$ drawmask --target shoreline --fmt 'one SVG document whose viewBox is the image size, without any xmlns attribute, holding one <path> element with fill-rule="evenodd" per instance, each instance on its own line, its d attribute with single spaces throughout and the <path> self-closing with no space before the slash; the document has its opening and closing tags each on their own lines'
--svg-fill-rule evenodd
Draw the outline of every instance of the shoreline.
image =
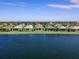
<svg viewBox="0 0 79 59">
<path fill-rule="evenodd" d="M 0 35 L 9 35 L 14 34 L 12 35 L 24 34 L 55 34 L 59 35 L 63 34 L 72 35 L 79 35 L 79 32 L 63 32 L 59 31 L 57 32 L 53 31 L 47 32 L 49 31 L 35 31 L 31 32 L 33 31 L 27 31 L 29 32 L 25 31 L 20 32 L 16 31 L 11 31 L 9 32 L 0 32 Z"/>
</svg>

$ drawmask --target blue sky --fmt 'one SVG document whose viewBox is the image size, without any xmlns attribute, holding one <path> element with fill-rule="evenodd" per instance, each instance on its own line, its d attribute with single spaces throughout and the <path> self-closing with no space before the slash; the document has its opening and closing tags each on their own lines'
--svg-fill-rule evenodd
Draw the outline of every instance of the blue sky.
<svg viewBox="0 0 79 59">
<path fill-rule="evenodd" d="M 0 21 L 79 21 L 79 0 L 0 0 Z"/>
</svg>

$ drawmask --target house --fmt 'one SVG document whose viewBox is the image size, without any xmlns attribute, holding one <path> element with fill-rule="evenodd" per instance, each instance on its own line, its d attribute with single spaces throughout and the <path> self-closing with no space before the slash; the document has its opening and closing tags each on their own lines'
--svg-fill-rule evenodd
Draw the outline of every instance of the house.
<svg viewBox="0 0 79 59">
<path fill-rule="evenodd" d="M 79 26 L 72 26 L 74 27 L 70 30 L 79 31 Z"/>
<path fill-rule="evenodd" d="M 52 25 L 48 25 L 44 28 L 46 28 L 46 30 L 51 31 L 55 29 Z"/>
<path fill-rule="evenodd" d="M 13 27 L 13 30 L 18 30 L 22 31 L 25 25 L 26 24 L 19 24 L 21 25 L 17 25 Z"/>
<path fill-rule="evenodd" d="M 79 31 L 79 23 L 78 21 L 74 27 L 74 30 L 77 31 Z"/>
<path fill-rule="evenodd" d="M 44 29 L 43 25 L 41 24 L 36 24 L 34 29 L 39 31 L 43 31 Z"/>
<path fill-rule="evenodd" d="M 79 26 L 70 26 L 69 29 L 69 31 L 79 31 Z"/>
<path fill-rule="evenodd" d="M 74 26 L 75 31 L 79 31 L 79 26 Z"/>
<path fill-rule="evenodd" d="M 31 24 L 27 25 L 24 27 L 24 30 L 29 30 L 29 31 L 33 30 L 33 25 L 29 25 Z"/>
<path fill-rule="evenodd" d="M 61 31 L 67 31 L 68 29 L 68 28 L 64 26 L 61 26 L 57 28 Z"/>
<path fill-rule="evenodd" d="M 3 26 L 2 29 L 4 31 L 9 31 L 13 29 L 13 26 L 9 25 L 5 26 Z"/>
</svg>

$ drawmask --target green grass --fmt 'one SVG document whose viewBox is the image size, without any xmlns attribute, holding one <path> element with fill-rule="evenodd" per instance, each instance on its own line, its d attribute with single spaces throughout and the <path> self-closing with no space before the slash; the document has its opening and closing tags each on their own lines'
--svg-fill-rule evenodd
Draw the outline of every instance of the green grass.
<svg viewBox="0 0 79 59">
<path fill-rule="evenodd" d="M 23 32 L 17 31 L 11 31 L 9 32 L 0 32 L 0 34 L 79 34 L 79 32 L 62 32 L 58 31 L 60 32 L 50 31 L 51 32 L 45 31 L 32 31 L 34 32 L 30 31 L 21 31 Z"/>
</svg>

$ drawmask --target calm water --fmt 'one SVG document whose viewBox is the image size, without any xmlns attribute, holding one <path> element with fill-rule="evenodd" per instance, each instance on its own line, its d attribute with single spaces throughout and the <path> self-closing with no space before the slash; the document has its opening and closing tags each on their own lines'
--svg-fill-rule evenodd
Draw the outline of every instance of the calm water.
<svg viewBox="0 0 79 59">
<path fill-rule="evenodd" d="M 0 59 L 79 59 L 79 35 L 0 35 Z"/>
</svg>

